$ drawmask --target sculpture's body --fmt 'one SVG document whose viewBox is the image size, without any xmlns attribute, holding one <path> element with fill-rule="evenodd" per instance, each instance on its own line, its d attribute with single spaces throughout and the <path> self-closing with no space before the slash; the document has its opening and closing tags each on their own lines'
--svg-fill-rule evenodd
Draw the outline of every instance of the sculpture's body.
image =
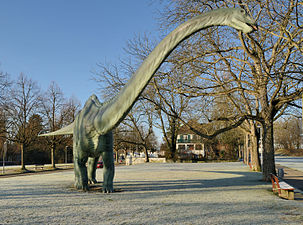
<svg viewBox="0 0 303 225">
<path fill-rule="evenodd" d="M 247 15 L 243 9 L 220 9 L 205 13 L 190 20 L 182 24 L 163 39 L 144 61 L 140 67 L 118 94 L 112 100 L 107 103 L 102 105 L 94 95 L 89 98 L 81 112 L 77 116 L 73 124 L 54 132 L 42 135 L 43 136 L 70 134 L 74 135 L 73 146 L 75 173 L 75 186 L 79 189 L 88 189 L 88 182 L 95 183 L 96 164 L 99 156 L 102 154 L 104 163 L 104 177 L 103 188 L 105 192 L 113 192 L 114 165 L 113 154 L 113 144 L 112 131 L 125 117 L 154 74 L 163 62 L 179 43 L 193 34 L 203 29 L 213 26 L 225 25 L 233 27 L 246 33 L 253 31 L 255 21 Z M 85 165 L 88 160 L 88 172 Z"/>
</svg>

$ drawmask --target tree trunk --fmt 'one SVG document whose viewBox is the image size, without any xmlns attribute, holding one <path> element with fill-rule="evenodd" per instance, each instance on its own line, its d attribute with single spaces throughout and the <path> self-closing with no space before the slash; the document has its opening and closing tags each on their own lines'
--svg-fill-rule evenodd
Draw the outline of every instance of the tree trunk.
<svg viewBox="0 0 303 225">
<path fill-rule="evenodd" d="M 274 153 L 273 133 L 273 121 L 271 120 L 265 120 L 264 124 L 263 125 L 263 137 L 262 139 L 264 148 L 263 159 L 263 180 L 266 181 L 270 181 L 270 173 L 276 174 L 275 164 Z"/>
<path fill-rule="evenodd" d="M 149 157 L 147 147 L 144 146 L 143 149 L 144 147 L 145 157 L 145 162 L 148 163 L 149 161 Z"/>
<path fill-rule="evenodd" d="M 239 160 L 243 159 L 243 154 L 240 143 L 238 146 L 238 158 Z"/>
<path fill-rule="evenodd" d="M 249 134 L 246 134 L 245 137 L 245 144 L 244 151 L 243 162 L 248 165 L 249 161 Z"/>
<path fill-rule="evenodd" d="M 247 146 L 246 139 L 247 141 L 247 137 L 245 134 L 245 141 L 243 149 L 243 163 L 246 164 L 246 158 L 247 150 Z"/>
<path fill-rule="evenodd" d="M 51 164 L 53 169 L 55 169 L 56 168 L 55 163 L 55 143 L 52 143 L 51 150 Z"/>
<path fill-rule="evenodd" d="M 25 158 L 24 155 L 25 157 L 24 150 L 24 144 L 22 143 L 20 144 L 21 156 L 21 170 L 26 170 L 24 158 Z"/>
<path fill-rule="evenodd" d="M 176 136 L 177 132 L 176 126 L 177 120 L 174 116 L 171 120 L 170 124 L 171 138 L 171 143 L 169 145 L 170 149 L 169 149 L 170 151 L 171 159 L 175 162 L 177 159 L 176 149 L 177 135 Z"/>
<path fill-rule="evenodd" d="M 258 147 L 259 146 L 258 143 L 259 140 L 258 139 L 257 131 L 255 125 L 251 125 L 251 133 L 250 138 L 251 136 L 251 160 L 252 170 L 260 172 L 261 170 L 261 166 L 259 154 Z"/>
<path fill-rule="evenodd" d="M 119 154 L 118 150 L 115 150 L 115 153 L 116 163 L 119 163 Z"/>
</svg>

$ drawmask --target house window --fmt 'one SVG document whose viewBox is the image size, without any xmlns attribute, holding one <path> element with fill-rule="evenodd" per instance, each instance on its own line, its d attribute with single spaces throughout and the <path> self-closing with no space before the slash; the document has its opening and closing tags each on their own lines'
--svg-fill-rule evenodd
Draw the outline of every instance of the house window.
<svg viewBox="0 0 303 225">
<path fill-rule="evenodd" d="M 192 150 L 190 151 L 194 150 L 194 145 L 188 145 L 188 150 Z"/>
<path fill-rule="evenodd" d="M 185 150 L 185 145 L 178 145 L 178 150 Z"/>
<path fill-rule="evenodd" d="M 195 147 L 196 150 L 202 150 L 202 145 L 200 144 L 196 144 Z"/>
</svg>

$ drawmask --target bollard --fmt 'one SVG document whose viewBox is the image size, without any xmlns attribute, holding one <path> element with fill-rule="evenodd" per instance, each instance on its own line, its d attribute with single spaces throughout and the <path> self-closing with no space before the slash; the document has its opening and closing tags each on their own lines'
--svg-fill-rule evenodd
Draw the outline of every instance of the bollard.
<svg viewBox="0 0 303 225">
<path fill-rule="evenodd" d="M 284 172 L 283 168 L 279 168 L 278 171 L 278 177 L 282 179 L 284 178 Z"/>
<path fill-rule="evenodd" d="M 131 155 L 127 155 L 126 160 L 126 165 L 132 165 L 132 156 Z"/>
</svg>

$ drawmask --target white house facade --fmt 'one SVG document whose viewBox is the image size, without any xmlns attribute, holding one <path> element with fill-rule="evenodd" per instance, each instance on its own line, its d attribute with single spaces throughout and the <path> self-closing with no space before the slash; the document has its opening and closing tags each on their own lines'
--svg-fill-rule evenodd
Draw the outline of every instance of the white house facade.
<svg viewBox="0 0 303 225">
<path fill-rule="evenodd" d="M 177 137 L 177 142 L 176 146 L 177 150 L 181 156 L 192 155 L 196 158 L 206 157 L 205 156 L 205 147 L 203 142 L 202 144 L 202 140 L 201 137 L 195 134 L 179 134 Z"/>
</svg>

